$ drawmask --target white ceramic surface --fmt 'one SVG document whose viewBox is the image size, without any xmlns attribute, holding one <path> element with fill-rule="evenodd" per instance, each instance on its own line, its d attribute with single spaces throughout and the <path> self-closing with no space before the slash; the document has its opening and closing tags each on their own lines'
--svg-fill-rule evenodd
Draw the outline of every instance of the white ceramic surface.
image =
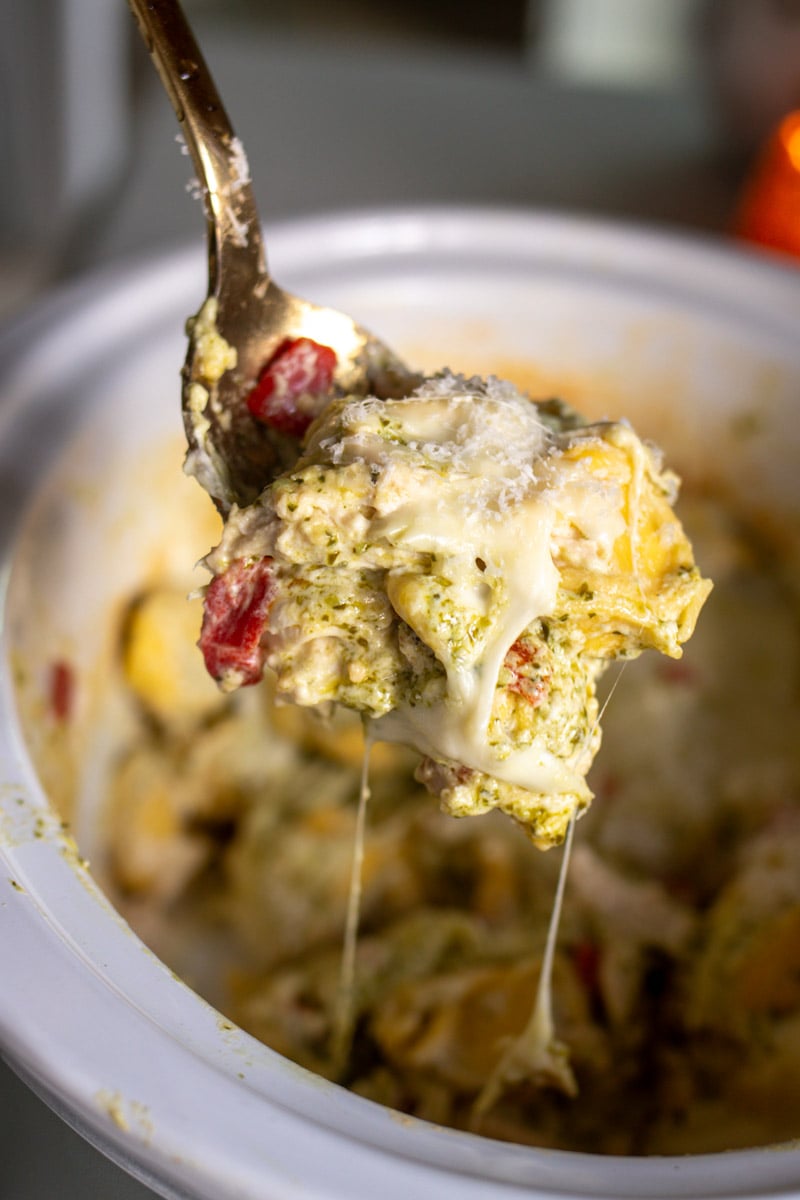
<svg viewBox="0 0 800 1200">
<path fill-rule="evenodd" d="M 224 1200 L 278 1197 L 400 1200 L 415 1194 L 465 1200 L 489 1197 L 747 1197 L 800 1194 L 800 1149 L 744 1152 L 680 1159 L 632 1160 L 530 1150 L 447 1131 L 391 1113 L 307 1074 L 228 1025 L 147 951 L 104 899 L 52 816 L 34 761 L 76 768 L 86 805 L 77 825 L 82 852 L 91 840 L 91 811 L 100 773 L 84 763 L 101 761 L 107 712 L 98 705 L 116 602 L 150 570 L 184 571 L 184 539 L 193 549 L 191 484 L 166 467 L 162 448 L 180 436 L 176 376 L 183 349 L 182 322 L 203 296 L 203 255 L 200 249 L 101 277 L 56 298 L 13 327 L 0 342 L 0 489 L 5 668 L 0 696 L 0 954 L 7 965 L 0 993 L 0 1047 L 21 1073 L 81 1132 L 163 1194 Z M 754 510 L 775 512 L 796 534 L 800 517 L 798 396 L 800 389 L 800 275 L 750 256 L 635 230 L 511 212 L 439 210 L 357 214 L 269 229 L 272 267 L 282 284 L 351 312 L 420 365 L 500 371 L 525 365 L 532 384 L 611 415 L 629 414 L 642 432 L 656 436 L 683 473 L 728 488 Z M 78 669 L 78 706 L 67 734 L 54 728 L 45 700 L 48 665 L 66 654 Z"/>
</svg>

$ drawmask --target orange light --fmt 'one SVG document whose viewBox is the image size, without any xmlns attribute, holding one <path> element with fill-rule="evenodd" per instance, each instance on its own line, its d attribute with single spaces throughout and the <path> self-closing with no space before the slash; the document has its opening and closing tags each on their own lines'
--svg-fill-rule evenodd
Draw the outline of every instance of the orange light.
<svg viewBox="0 0 800 1200">
<path fill-rule="evenodd" d="M 778 136 L 784 148 L 793 169 L 800 172 L 800 112 L 792 112 L 782 121 L 778 129 Z"/>
<path fill-rule="evenodd" d="M 786 115 L 765 146 L 745 185 L 734 223 L 734 233 L 743 238 L 800 257 L 800 109 Z"/>
</svg>

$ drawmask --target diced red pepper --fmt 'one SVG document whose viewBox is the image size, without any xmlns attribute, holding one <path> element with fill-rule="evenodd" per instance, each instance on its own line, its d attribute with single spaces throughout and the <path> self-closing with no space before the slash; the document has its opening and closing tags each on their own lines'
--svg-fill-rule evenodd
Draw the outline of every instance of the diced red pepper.
<svg viewBox="0 0 800 1200">
<path fill-rule="evenodd" d="M 507 686 L 509 690 L 519 695 L 531 703 L 534 707 L 541 703 L 547 694 L 550 680 L 549 676 L 530 669 L 535 664 L 536 652 L 531 646 L 519 638 L 510 648 L 504 661 L 505 668 L 510 672 L 512 677 Z"/>
<path fill-rule="evenodd" d="M 618 772 L 608 771 L 595 781 L 593 788 L 598 796 L 604 804 L 609 804 L 621 794 L 623 784 L 623 780 Z"/>
<path fill-rule="evenodd" d="M 337 363 L 336 353 L 331 347 L 318 343 L 307 337 L 286 340 L 263 370 L 257 383 L 247 397 L 247 406 L 253 416 L 280 432 L 293 437 L 301 437 L 322 407 L 331 390 Z"/>
<path fill-rule="evenodd" d="M 599 994 L 601 957 L 600 949 L 596 943 L 586 940 L 576 944 L 572 948 L 572 957 L 578 975 L 587 993 L 593 997 Z"/>
<path fill-rule="evenodd" d="M 238 558 L 221 574 L 215 577 L 207 589 L 204 602 L 204 613 L 199 643 L 207 669 L 213 678 L 225 685 L 227 689 L 255 684 L 261 679 L 265 657 L 262 641 L 274 592 L 274 581 L 270 557 L 254 561 Z"/>
<path fill-rule="evenodd" d="M 660 676 L 666 683 L 692 687 L 700 681 L 696 668 L 689 663 L 666 658 L 663 662 L 659 661 L 658 668 Z"/>
<path fill-rule="evenodd" d="M 454 787 L 468 784 L 476 772 L 466 765 L 453 762 L 441 763 L 429 757 L 424 757 L 420 763 L 415 773 L 415 778 L 425 786 L 431 794 L 438 796 Z"/>
<path fill-rule="evenodd" d="M 51 664 L 49 679 L 49 698 L 50 708 L 54 717 L 60 722 L 66 722 L 72 714 L 74 706 L 75 686 L 75 678 L 72 666 L 64 660 L 57 660 Z"/>
</svg>

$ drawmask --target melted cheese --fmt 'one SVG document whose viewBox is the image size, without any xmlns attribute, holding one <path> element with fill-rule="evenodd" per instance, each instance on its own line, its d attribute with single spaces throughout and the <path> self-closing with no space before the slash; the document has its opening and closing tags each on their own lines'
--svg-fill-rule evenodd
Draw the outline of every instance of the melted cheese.
<svg viewBox="0 0 800 1200">
<path fill-rule="evenodd" d="M 626 530 L 619 497 L 594 482 L 587 486 L 586 473 L 550 455 L 554 445 L 531 403 L 512 392 L 502 390 L 484 404 L 469 395 L 433 394 L 421 399 L 362 403 L 351 421 L 358 431 L 342 438 L 336 450 L 339 463 L 363 457 L 375 465 L 391 466 L 392 444 L 379 440 L 387 425 L 395 439 L 421 452 L 448 474 L 431 473 L 410 492 L 394 477 L 375 492 L 376 515 L 367 534 L 370 540 L 386 539 L 394 546 L 432 555 L 452 603 L 486 624 L 486 635 L 474 641 L 471 655 L 445 644 L 435 647 L 447 677 L 446 695 L 440 703 L 423 707 L 406 703 L 372 722 L 375 738 L 410 744 L 427 756 L 447 758 L 520 787 L 545 794 L 581 791 L 584 772 L 583 746 L 567 763 L 537 744 L 502 756 L 489 744 L 486 734 L 500 670 L 510 646 L 534 620 L 553 613 L 560 577 L 553 560 L 552 543 L 556 520 L 579 529 L 595 555 L 610 557 L 617 538 Z M 416 620 L 403 602 L 403 590 L 390 575 L 386 588 L 396 611 L 413 629 Z"/>
</svg>

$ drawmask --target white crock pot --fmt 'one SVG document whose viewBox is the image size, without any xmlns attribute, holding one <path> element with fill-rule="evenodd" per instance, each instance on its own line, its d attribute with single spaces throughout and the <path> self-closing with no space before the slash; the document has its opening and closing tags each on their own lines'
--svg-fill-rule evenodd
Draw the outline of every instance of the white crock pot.
<svg viewBox="0 0 800 1200">
<path fill-rule="evenodd" d="M 4 652 L 0 698 L 0 1048 L 19 1073 L 86 1137 L 165 1196 L 252 1200 L 274 1197 L 402 1200 L 415 1195 L 480 1200 L 487 1197 L 753 1197 L 800 1194 L 800 1150 L 792 1147 L 675 1159 L 626 1159 L 527 1149 L 442 1129 L 388 1111 L 306 1073 L 236 1029 L 177 979 L 144 947 L 107 902 L 48 802 L 76 788 L 81 800 L 72 822 L 81 854 L 91 854 L 93 818 L 113 726 L 113 704 L 104 691 L 118 602 L 155 570 L 179 572 L 207 546 L 193 525 L 198 497 L 179 471 L 178 369 L 184 350 L 183 323 L 204 292 L 204 254 L 199 248 L 107 274 L 56 296 L 10 329 L 1 341 L 0 466 Z M 800 272 L 711 244 L 524 212 L 444 210 L 368 212 L 289 224 L 268 230 L 271 264 L 282 285 L 351 312 L 417 365 L 526 375 L 534 392 L 559 393 L 598 414 L 630 415 L 641 432 L 658 439 L 683 475 L 729 489 L 796 539 L 800 522 Z M 47 699 L 49 671 L 66 655 L 77 671 L 76 709 L 65 730 L 53 717 Z"/>
</svg>

